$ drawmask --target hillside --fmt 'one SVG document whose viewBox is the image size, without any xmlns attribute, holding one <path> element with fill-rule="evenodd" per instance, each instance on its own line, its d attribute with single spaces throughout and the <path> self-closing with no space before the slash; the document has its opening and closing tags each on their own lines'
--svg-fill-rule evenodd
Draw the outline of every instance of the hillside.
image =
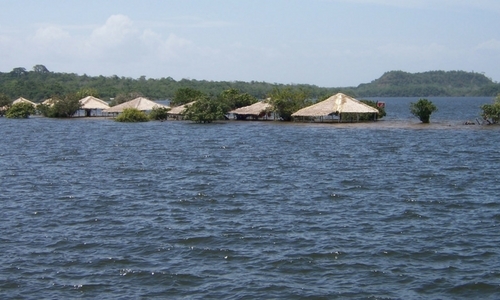
<svg viewBox="0 0 500 300">
<path fill-rule="evenodd" d="M 500 84 L 494 82 L 482 74 L 472 72 L 456 71 L 434 71 L 419 73 L 409 73 L 401 71 L 391 71 L 384 74 L 379 78 L 367 84 L 362 84 L 357 87 L 334 87 L 328 88 L 305 84 L 295 84 L 291 85 L 261 82 L 223 81 L 214 81 L 183 79 L 176 81 L 170 77 L 155 79 L 142 77 L 135 79 L 127 77 L 109 76 L 93 76 L 52 72 L 42 65 L 36 65 L 29 71 L 24 68 L 16 68 L 9 72 L 4 73 L 0 72 L 0 93 L 6 95 L 12 99 L 22 97 L 38 102 L 56 95 L 74 93 L 83 88 L 91 88 L 97 90 L 101 98 L 107 100 L 120 94 L 139 93 L 153 100 L 164 99 L 170 99 L 179 88 L 190 88 L 198 90 L 208 95 L 219 95 L 222 91 L 233 88 L 261 99 L 265 98 L 276 88 L 282 89 L 290 87 L 304 90 L 311 98 L 318 99 L 324 98 L 338 92 L 342 92 L 359 98 L 366 97 L 418 97 L 441 96 L 495 96 L 500 93 Z"/>
<path fill-rule="evenodd" d="M 494 96 L 500 92 L 500 85 L 494 82 L 483 74 L 473 72 L 457 71 L 431 71 L 419 73 L 411 73 L 400 71 L 391 71 L 385 73 L 379 78 L 367 84 L 361 84 L 355 90 L 358 96 L 367 97 L 411 97 L 420 96 L 424 97 L 433 96 Z"/>
</svg>

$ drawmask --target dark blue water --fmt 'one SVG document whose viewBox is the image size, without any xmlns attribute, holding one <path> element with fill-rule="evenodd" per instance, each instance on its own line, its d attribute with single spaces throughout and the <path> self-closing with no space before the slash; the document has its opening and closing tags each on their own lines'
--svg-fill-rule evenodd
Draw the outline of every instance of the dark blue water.
<svg viewBox="0 0 500 300">
<path fill-rule="evenodd" d="M 500 126 L 464 126 L 461 122 L 479 117 L 479 106 L 490 99 L 433 99 L 441 111 L 434 114 L 429 125 L 420 124 L 408 111 L 408 99 L 386 99 L 388 116 L 385 121 L 363 124 L 335 124 L 260 122 L 228 122 L 204 125 L 173 121 L 125 124 L 106 119 L 57 120 L 42 118 L 23 120 L 0 119 L 1 136 L 0 141 L 0 298 L 56 299 L 95 298 L 281 299 L 458 299 L 462 298 L 495 299 L 500 298 L 500 178 L 498 171 L 500 156 Z"/>
</svg>

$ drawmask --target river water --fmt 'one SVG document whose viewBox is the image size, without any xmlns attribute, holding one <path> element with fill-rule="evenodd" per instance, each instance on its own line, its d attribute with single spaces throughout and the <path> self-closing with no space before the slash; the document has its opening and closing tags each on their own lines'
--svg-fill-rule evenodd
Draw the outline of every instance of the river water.
<svg viewBox="0 0 500 300">
<path fill-rule="evenodd" d="M 1 136 L 0 141 L 0 298 L 53 299 L 95 298 L 104 299 L 162 298 L 215 299 L 461 299 L 498 299 L 500 294 L 500 201 L 499 196 L 500 126 L 462 126 L 463 121 L 479 118 L 479 105 L 490 102 L 491 98 L 430 98 L 439 108 L 427 126 L 409 114 L 409 99 L 384 99 L 388 116 L 380 122 L 357 124 L 330 124 L 231 121 L 213 124 L 196 124 L 180 121 L 123 124 L 105 118 L 58 120 L 36 117 L 25 120 L 0 119 Z"/>
</svg>

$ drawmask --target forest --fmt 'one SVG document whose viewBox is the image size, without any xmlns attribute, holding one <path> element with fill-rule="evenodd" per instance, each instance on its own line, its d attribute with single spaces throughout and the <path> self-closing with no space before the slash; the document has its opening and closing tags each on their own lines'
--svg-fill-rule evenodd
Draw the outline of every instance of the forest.
<svg viewBox="0 0 500 300">
<path fill-rule="evenodd" d="M 138 93 L 153 100 L 172 99 L 176 91 L 182 88 L 188 88 L 196 90 L 210 96 L 215 96 L 228 89 L 236 89 L 242 93 L 246 93 L 258 99 L 264 99 L 275 89 L 290 88 L 303 91 L 312 99 L 321 99 L 338 92 L 342 92 L 357 97 L 418 97 L 441 96 L 495 96 L 500 93 L 500 84 L 492 81 L 483 74 L 473 72 L 457 71 L 434 71 L 419 73 L 409 73 L 401 71 L 391 71 L 384 74 L 379 78 L 371 82 L 354 87 L 322 87 L 306 84 L 282 84 L 253 81 L 249 82 L 237 81 L 213 81 L 190 79 L 182 79 L 177 81 L 170 77 L 156 79 L 143 76 L 136 78 L 114 76 L 90 76 L 83 74 L 53 72 L 43 65 L 35 65 L 31 70 L 21 67 L 15 68 L 9 72 L 0 72 L 0 93 L 13 99 L 23 97 L 38 103 L 53 96 L 71 94 L 83 89 L 92 89 L 97 90 L 101 99 L 108 101 L 122 94 Z"/>
</svg>

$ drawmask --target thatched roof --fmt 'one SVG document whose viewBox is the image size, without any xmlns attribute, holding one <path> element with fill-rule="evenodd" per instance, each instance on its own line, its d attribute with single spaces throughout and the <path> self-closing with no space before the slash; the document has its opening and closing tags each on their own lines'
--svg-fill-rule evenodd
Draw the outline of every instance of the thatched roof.
<svg viewBox="0 0 500 300">
<path fill-rule="evenodd" d="M 272 105 L 270 104 L 266 101 L 261 101 L 251 105 L 235 109 L 229 112 L 229 113 L 241 115 L 255 115 L 257 116 L 264 112 L 268 111 L 272 109 Z"/>
<path fill-rule="evenodd" d="M 139 97 L 124 103 L 111 107 L 107 109 L 103 110 L 103 112 L 108 113 L 119 113 L 123 111 L 124 109 L 129 108 L 133 108 L 137 109 L 141 111 L 146 111 L 151 110 L 155 107 L 163 107 L 168 108 L 170 107 L 160 104 L 159 104 L 148 99 L 141 97 Z"/>
<path fill-rule="evenodd" d="M 87 96 L 87 97 L 80 99 L 79 101 L 82 105 L 81 109 L 108 109 L 109 107 L 109 105 L 104 101 L 95 97 L 91 96 Z"/>
<path fill-rule="evenodd" d="M 54 100 L 51 98 L 47 99 L 42 102 L 42 104 L 50 106 L 53 106 L 54 104 Z"/>
<path fill-rule="evenodd" d="M 337 113 L 378 113 L 378 110 L 358 100 L 346 95 L 342 93 L 337 93 L 339 94 L 334 95 L 323 101 L 302 109 L 292 114 L 293 117 L 301 116 L 308 117 L 313 117 L 326 116 L 330 114 Z"/>
<path fill-rule="evenodd" d="M 22 97 L 19 98 L 15 100 L 14 100 L 12 104 L 23 103 L 28 103 L 35 107 L 37 104 L 29 100 Z"/>
<path fill-rule="evenodd" d="M 188 107 L 195 103 L 197 101 L 191 101 L 193 102 L 186 103 L 186 104 L 175 107 L 174 107 L 169 111 L 166 113 L 169 115 L 182 115 L 186 109 Z"/>
</svg>

